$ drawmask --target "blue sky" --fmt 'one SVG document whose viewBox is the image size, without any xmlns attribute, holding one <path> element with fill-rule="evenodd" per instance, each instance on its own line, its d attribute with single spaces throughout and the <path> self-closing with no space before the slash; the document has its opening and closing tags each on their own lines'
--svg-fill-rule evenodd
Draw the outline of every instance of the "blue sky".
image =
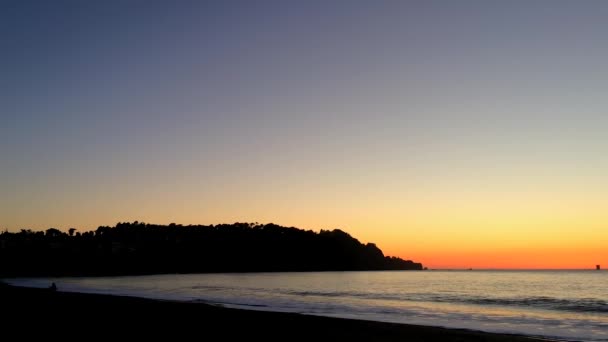
<svg viewBox="0 0 608 342">
<path fill-rule="evenodd" d="M 594 222 L 604 220 L 599 210 L 605 202 L 607 99 L 604 93 L 608 86 L 607 4 L 602 1 L 305 1 L 231 1 L 211 2 L 189 1 L 7 1 L 0 4 L 0 90 L 0 194 L 0 227 L 9 229 L 54 227 L 88 229 L 125 220 L 192 223 L 247 221 L 273 222 L 316 229 L 340 226 L 367 240 L 399 241 L 398 237 L 424 228 L 445 235 L 444 219 L 436 220 L 446 207 L 469 203 L 460 210 L 463 216 L 476 214 L 482 204 L 491 203 L 489 227 L 524 212 L 517 206 L 524 200 L 542 218 L 564 210 L 537 204 L 556 197 L 575 208 L 572 217 L 598 217 Z M 454 218 L 456 227 L 466 224 Z"/>
</svg>

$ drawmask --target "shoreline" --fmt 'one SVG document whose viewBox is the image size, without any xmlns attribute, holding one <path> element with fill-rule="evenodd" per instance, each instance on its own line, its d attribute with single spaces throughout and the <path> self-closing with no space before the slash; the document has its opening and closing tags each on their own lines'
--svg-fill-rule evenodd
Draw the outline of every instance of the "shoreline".
<svg viewBox="0 0 608 342">
<path fill-rule="evenodd" d="M 64 339 L 81 338 L 87 334 L 111 338 L 121 337 L 151 337 L 166 336 L 176 340 L 183 340 L 201 336 L 210 340 L 247 338 L 252 340 L 275 341 L 291 340 L 334 339 L 357 341 L 498 341 L 513 341 L 518 342 L 549 341 L 543 338 L 528 336 L 485 332 L 472 330 L 328 317 L 291 313 L 237 309 L 201 303 L 184 302 L 109 295 L 53 291 L 46 289 L 18 287 L 0 283 L 1 319 L 4 333 L 13 331 L 24 337 L 43 337 L 56 336 Z"/>
</svg>

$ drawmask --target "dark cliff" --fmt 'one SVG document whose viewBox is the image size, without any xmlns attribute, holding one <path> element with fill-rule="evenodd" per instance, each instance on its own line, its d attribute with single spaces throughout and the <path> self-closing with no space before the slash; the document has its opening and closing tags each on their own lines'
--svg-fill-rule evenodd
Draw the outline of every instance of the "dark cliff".
<svg viewBox="0 0 608 342">
<path fill-rule="evenodd" d="M 363 244 L 341 230 L 322 230 L 318 233 L 294 228 L 289 228 L 271 224 L 258 224 L 240 223 L 204 226 L 183 226 L 173 224 L 166 226 L 135 222 L 118 224 L 114 227 L 100 227 L 95 231 L 81 233 L 71 229 L 66 233 L 53 228 L 38 232 L 27 230 L 15 233 L 3 232 L 0 236 L 0 276 L 103 275 L 169 273 L 309 271 L 383 270 L 422 270 L 422 264 L 394 257 L 388 257 L 373 243 Z"/>
</svg>

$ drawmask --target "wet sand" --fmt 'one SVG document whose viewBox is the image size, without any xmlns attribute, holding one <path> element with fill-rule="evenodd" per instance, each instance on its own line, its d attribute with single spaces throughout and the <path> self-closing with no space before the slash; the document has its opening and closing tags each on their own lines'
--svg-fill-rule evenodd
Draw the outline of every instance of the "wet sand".
<svg viewBox="0 0 608 342">
<path fill-rule="evenodd" d="M 530 342 L 539 340 L 522 336 L 487 333 L 467 330 L 333 318 L 287 313 L 266 312 L 224 308 L 205 304 L 153 300 L 130 297 L 57 292 L 44 289 L 22 288 L 0 284 L 0 333 L 6 337 L 16 333 L 14 340 L 37 338 L 56 340 L 90 340 L 105 339 L 124 340 L 135 339 L 139 341 L 146 339 L 178 341 L 218 341 L 229 340 L 252 341 L 313 341 L 317 340 L 356 341 L 524 341 Z"/>
</svg>

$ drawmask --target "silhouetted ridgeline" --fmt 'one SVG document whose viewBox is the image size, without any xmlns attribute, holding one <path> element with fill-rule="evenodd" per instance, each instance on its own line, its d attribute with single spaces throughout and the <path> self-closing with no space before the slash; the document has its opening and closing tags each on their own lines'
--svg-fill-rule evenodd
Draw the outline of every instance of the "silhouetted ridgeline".
<svg viewBox="0 0 608 342">
<path fill-rule="evenodd" d="M 95 231 L 80 233 L 70 228 L 69 234 L 50 227 L 45 233 L 26 230 L 16 233 L 3 232 L 0 236 L 0 276 L 100 275 L 175 273 L 282 271 L 371 270 L 421 270 L 422 264 L 385 255 L 374 243 L 363 244 L 341 230 L 315 232 L 269 224 L 264 225 L 241 223 L 204 226 L 184 226 L 172 224 L 165 226 L 134 222 L 130 223 L 120 223 L 113 227 L 102 226 Z"/>
</svg>

